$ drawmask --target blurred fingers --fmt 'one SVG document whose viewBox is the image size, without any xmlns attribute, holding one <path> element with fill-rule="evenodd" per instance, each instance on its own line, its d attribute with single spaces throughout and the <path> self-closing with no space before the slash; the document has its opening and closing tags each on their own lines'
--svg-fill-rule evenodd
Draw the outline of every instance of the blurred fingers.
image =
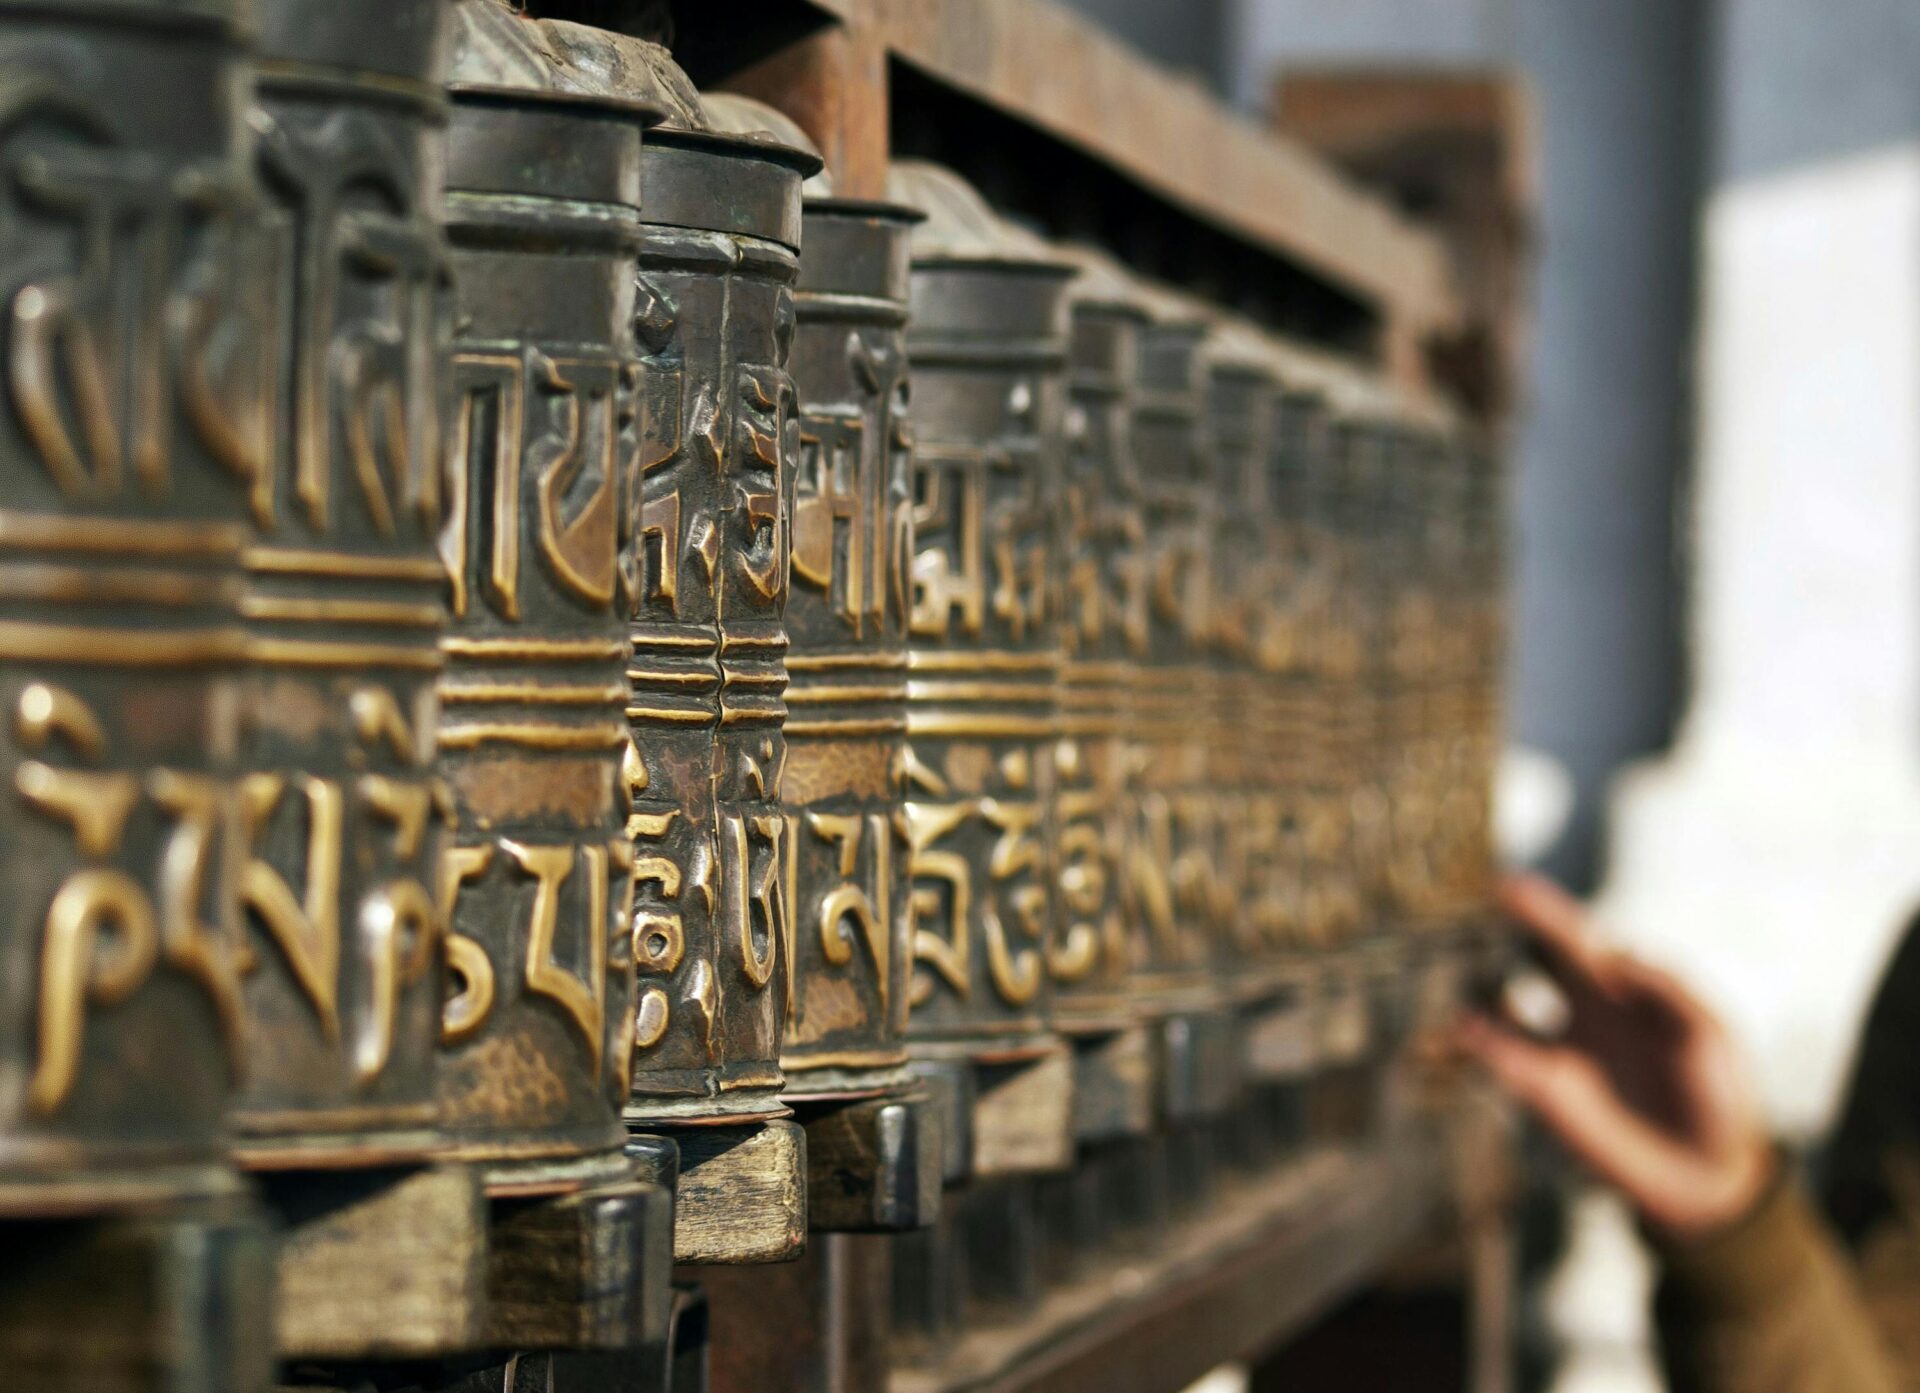
<svg viewBox="0 0 1920 1393">
<path fill-rule="evenodd" d="M 1533 1041 L 1480 1016 L 1464 1021 L 1457 1034 L 1460 1051 L 1477 1062 L 1513 1097 L 1533 1114 L 1584 1164 L 1610 1181 L 1621 1183 L 1642 1174 L 1655 1133 L 1622 1100 L 1593 1056 L 1571 1044 Z"/>
<path fill-rule="evenodd" d="M 1537 874 L 1514 874 L 1503 877 L 1496 888 L 1496 901 L 1509 918 L 1543 950 L 1552 968 L 1562 976 L 1595 982 L 1603 951 L 1594 943 L 1588 931 L 1584 907 L 1556 883 Z"/>
<path fill-rule="evenodd" d="M 1615 998 L 1635 998 L 1638 1004 L 1657 1008 L 1677 1023 L 1692 1030 L 1721 1031 L 1719 1019 L 1673 974 L 1625 954 L 1617 954 L 1605 970 Z"/>
</svg>

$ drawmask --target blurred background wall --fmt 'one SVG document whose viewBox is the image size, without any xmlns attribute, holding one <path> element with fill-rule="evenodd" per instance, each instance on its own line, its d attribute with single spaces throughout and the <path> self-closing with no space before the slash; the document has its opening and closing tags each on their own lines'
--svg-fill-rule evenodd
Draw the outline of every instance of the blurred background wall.
<svg viewBox="0 0 1920 1393">
<path fill-rule="evenodd" d="M 1603 906 L 1635 945 L 1701 983 L 1759 1062 L 1773 1116 L 1788 1131 L 1807 1135 L 1825 1124 L 1844 1079 L 1861 1010 L 1902 923 L 1920 903 L 1920 370 L 1920 13 L 1910 0 L 1720 0 L 1709 11 L 1709 107 L 1700 226 L 1698 446 L 1686 546 L 1693 583 L 1687 635 L 1693 684 L 1673 756 L 1623 778 L 1611 811 L 1612 846 Z"/>
</svg>

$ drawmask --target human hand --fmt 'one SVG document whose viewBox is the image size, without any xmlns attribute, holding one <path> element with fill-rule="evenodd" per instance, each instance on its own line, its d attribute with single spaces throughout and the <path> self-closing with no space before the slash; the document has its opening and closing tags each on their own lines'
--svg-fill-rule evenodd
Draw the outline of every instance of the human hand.
<svg viewBox="0 0 1920 1393">
<path fill-rule="evenodd" d="M 1579 904 L 1552 882 L 1537 876 L 1506 877 L 1498 889 L 1499 904 L 1540 949 L 1544 965 L 1566 996 L 1571 1018 L 1563 1037 L 1542 1042 L 1486 1015 L 1471 1015 L 1457 1027 L 1452 1041 L 1543 1122 L 1578 1159 L 1624 1194 L 1651 1224 L 1679 1238 L 1699 1236 L 1732 1222 L 1758 1202 L 1775 1164 L 1764 1125 L 1733 1044 L 1720 1022 L 1671 976 L 1590 939 Z"/>
</svg>

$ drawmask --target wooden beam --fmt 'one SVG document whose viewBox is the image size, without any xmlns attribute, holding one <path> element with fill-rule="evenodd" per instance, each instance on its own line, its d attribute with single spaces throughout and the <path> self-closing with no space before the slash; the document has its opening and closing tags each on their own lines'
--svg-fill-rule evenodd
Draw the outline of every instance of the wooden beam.
<svg viewBox="0 0 1920 1393">
<path fill-rule="evenodd" d="M 814 141 L 826 161 L 838 196 L 883 200 L 887 184 L 889 109 L 887 54 L 876 25 L 863 21 L 867 0 L 814 0 L 820 7 L 835 11 L 841 21 L 728 78 L 724 88 L 768 102 L 797 122 Z"/>
<path fill-rule="evenodd" d="M 1115 1261 L 1079 1281 L 1051 1288 L 1019 1322 L 971 1328 L 932 1366 L 895 1369 L 889 1393 L 1158 1393 L 1183 1387 L 1222 1361 L 1256 1356 L 1303 1329 L 1312 1319 L 1377 1275 L 1385 1264 L 1439 1225 L 1448 1186 L 1439 1146 L 1410 1137 L 1377 1149 L 1328 1148 L 1279 1173 L 1235 1184 L 1199 1218 L 1181 1226 L 1140 1261 Z"/>
<path fill-rule="evenodd" d="M 1164 69 L 1053 0 L 838 0 L 867 8 L 856 22 L 876 27 L 886 50 L 933 77 L 1073 146 L 1196 217 L 1289 258 L 1374 304 L 1395 335 L 1416 340 L 1453 329 L 1459 313 L 1441 244 L 1302 146 L 1228 110 L 1197 82 Z"/>
</svg>

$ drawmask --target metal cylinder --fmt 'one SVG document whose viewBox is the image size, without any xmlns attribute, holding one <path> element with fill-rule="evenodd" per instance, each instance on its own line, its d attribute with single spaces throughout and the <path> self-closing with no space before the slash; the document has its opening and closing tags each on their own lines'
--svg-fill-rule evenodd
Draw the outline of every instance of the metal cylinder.
<svg viewBox="0 0 1920 1393">
<path fill-rule="evenodd" d="M 1317 655 L 1314 739 L 1319 750 L 1308 834 L 1313 881 L 1309 914 L 1311 935 L 1327 948 L 1348 948 L 1363 931 L 1369 918 L 1360 872 L 1359 819 L 1372 811 L 1361 804 L 1369 786 L 1367 764 L 1372 718 L 1369 665 L 1373 638 L 1372 575 L 1368 543 L 1369 507 L 1364 480 L 1380 447 L 1376 422 L 1342 413 L 1333 421 L 1318 482 L 1320 509 L 1330 555 L 1328 600 Z"/>
<path fill-rule="evenodd" d="M 1134 771 L 1127 712 L 1146 638 L 1146 576 L 1139 552 L 1144 538 L 1131 432 L 1139 377 L 1140 338 L 1150 320 L 1141 296 L 1121 269 L 1097 254 L 1074 249 L 1079 274 L 1070 292 L 1069 393 L 1055 551 L 1061 646 L 1059 737 L 1056 746 L 1056 870 L 1054 932 L 1048 961 L 1054 984 L 1053 1020 L 1069 1033 L 1118 1031 L 1152 1013 L 1155 1002 L 1137 990 L 1133 966 L 1143 953 L 1138 902 L 1128 886 L 1133 846 L 1127 815 Z"/>
<path fill-rule="evenodd" d="M 1378 542 L 1388 416 L 1367 382 L 1349 381 L 1336 399 L 1324 457 L 1316 471 L 1316 515 L 1322 520 L 1329 554 L 1329 589 L 1317 651 L 1313 728 L 1317 754 L 1306 816 L 1309 933 L 1320 949 L 1322 966 L 1318 1048 L 1332 1089 L 1370 1091 L 1364 1067 L 1377 1042 L 1374 971 L 1387 808 L 1379 790 L 1377 669 L 1383 593 Z"/>
<path fill-rule="evenodd" d="M 1306 936 L 1308 869 L 1306 826 L 1317 749 L 1310 719 L 1312 622 L 1327 582 L 1309 527 L 1308 466 L 1320 439 L 1325 414 L 1318 393 L 1299 384 L 1302 368 L 1280 344 L 1269 343 L 1284 354 L 1275 365 L 1281 380 L 1270 388 L 1264 457 L 1255 465 L 1262 477 L 1261 497 L 1236 545 L 1250 550 L 1241 598 L 1245 645 L 1237 664 L 1244 695 L 1233 718 L 1245 735 L 1240 747 L 1246 802 L 1241 910 L 1256 945 L 1260 970 L 1252 975 L 1273 1009 L 1248 1015 L 1244 1057 L 1254 1082 L 1289 1087 L 1310 1076 L 1319 1056 L 1313 1026 L 1322 967 Z"/>
<path fill-rule="evenodd" d="M 1214 791 L 1210 785 L 1217 681 L 1210 656 L 1216 603 L 1213 568 L 1215 463 L 1211 442 L 1206 345 L 1212 316 L 1205 306 L 1163 292 L 1141 342 L 1139 398 L 1133 424 L 1146 572 L 1147 638 L 1130 713 L 1139 773 L 1133 807 L 1135 885 L 1151 955 L 1146 981 L 1164 1004 L 1160 1028 L 1160 1111 L 1164 1122 L 1179 1124 L 1218 1116 L 1233 1103 L 1240 1081 L 1235 1023 L 1228 1006 L 1219 927 L 1222 918 Z"/>
<path fill-rule="evenodd" d="M 908 237 L 920 214 L 898 206 L 810 196 L 805 203 L 792 368 L 801 410 L 794 513 L 785 799 L 790 810 L 788 861 L 794 891 L 793 990 L 781 1055 L 789 1096 L 871 1093 L 903 1084 L 912 950 L 907 839 L 897 824 L 905 774 L 909 571 L 912 554 L 912 441 L 907 418 Z"/>
<path fill-rule="evenodd" d="M 248 921 L 248 1078 L 233 1121 L 241 1160 L 257 1168 L 388 1164 L 434 1149 L 434 1070 L 443 976 L 434 888 L 443 826 L 432 787 L 438 640 L 446 619 L 445 574 L 433 549 L 443 507 L 441 441 L 445 252 L 438 222 L 443 153 L 445 12 L 440 0 L 362 0 L 325 6 L 277 0 L 263 5 L 258 162 L 270 203 L 266 252 L 277 293 L 268 306 L 272 438 L 251 474 L 256 540 L 247 553 L 243 900 Z"/>
<path fill-rule="evenodd" d="M 1299 962 L 1312 945 L 1308 925 L 1307 823 L 1317 752 L 1312 709 L 1316 627 L 1329 587 L 1327 548 L 1314 529 L 1312 471 L 1325 442 L 1326 414 L 1323 397 L 1310 387 L 1288 386 L 1279 400 L 1268 478 L 1268 505 L 1263 528 L 1268 559 L 1252 641 L 1260 695 L 1254 725 L 1267 768 L 1266 789 L 1260 801 L 1261 844 L 1254 858 L 1256 914 L 1263 936 L 1283 957 Z"/>
<path fill-rule="evenodd" d="M 637 447 L 639 368 L 634 333 L 640 228 L 642 129 L 659 118 L 654 107 L 542 90 L 461 84 L 457 71 L 449 137 L 447 215 L 456 291 L 449 524 L 441 547 L 453 578 L 452 617 L 440 683 L 442 768 L 458 823 L 440 886 L 453 982 L 444 1015 L 441 1099 L 460 1154 L 485 1162 L 495 1189 L 558 1191 L 628 1169 L 620 1150 L 633 1039 L 634 951 L 628 924 L 634 859 L 627 831 L 637 759 L 625 720 L 628 588 L 620 559 L 630 517 L 630 463 Z"/>
<path fill-rule="evenodd" d="M 915 967 L 910 1035 L 922 1051 L 1006 1062 L 1057 1049 L 1047 1031 L 1050 988 L 1046 969 L 1050 908 L 1048 811 L 1053 777 L 1052 740 L 1058 653 L 1049 607 L 1051 496 L 1058 483 L 1067 342 L 1064 293 L 1073 268 L 1000 221 L 957 177 L 931 166 L 895 166 L 892 194 L 929 212 L 914 243 L 909 348 L 914 365 L 916 435 L 913 598 L 910 620 L 906 821 L 912 856 Z"/>
<path fill-rule="evenodd" d="M 1141 339 L 1140 393 L 1132 427 L 1143 529 L 1142 563 L 1146 577 L 1146 644 L 1133 698 L 1131 719 L 1139 776 L 1133 812 L 1135 886 L 1151 952 L 1147 975 L 1169 1010 L 1201 1006 L 1215 999 L 1210 978 L 1204 868 L 1194 826 L 1180 824 L 1180 802 L 1203 782 L 1207 745 L 1192 716 L 1205 696 L 1204 648 L 1210 585 L 1207 546 L 1209 472 L 1200 437 L 1203 390 L 1200 351 L 1207 324 L 1190 310 L 1161 307 Z"/>
<path fill-rule="evenodd" d="M 1473 830 L 1462 850 L 1462 896 L 1484 915 L 1491 896 L 1495 850 L 1493 838 L 1493 786 L 1502 740 L 1502 675 L 1508 643 L 1507 546 L 1508 510 L 1504 466 L 1498 440 L 1469 436 L 1460 441 L 1465 457 L 1466 486 L 1461 502 L 1463 596 L 1461 628 L 1467 637 L 1460 660 L 1468 693 L 1465 702 L 1460 776 Z"/>
<path fill-rule="evenodd" d="M 245 141 L 235 28 L 245 6 L 157 0 L 109 7 L 0 3 L 0 59 L 9 73 L 0 238 L 11 408 L 0 415 L 0 710 L 5 711 L 0 856 L 8 896 L 0 930 L 0 1216 L 99 1212 L 221 1189 L 220 1115 L 247 1061 L 236 901 L 225 849 L 239 736 L 237 606 L 250 454 L 234 450 L 235 433 L 256 427 L 246 335 L 271 293 L 247 247 Z"/>
<path fill-rule="evenodd" d="M 775 144 L 671 127 L 654 133 L 643 154 L 646 207 L 636 325 L 644 364 L 628 717 L 640 757 L 634 771 L 635 949 L 639 980 L 630 1120 L 749 1120 L 783 1115 L 779 1049 L 790 989 L 791 882 L 781 798 L 790 519 L 798 421 L 787 363 L 793 336 L 801 180 L 819 166 L 815 156 Z"/>
<path fill-rule="evenodd" d="M 1276 828 L 1268 820 L 1264 796 L 1271 784 L 1267 755 L 1257 740 L 1258 678 L 1254 661 L 1255 626 L 1263 598 L 1257 587 L 1268 538 L 1262 525 L 1269 511 L 1269 465 L 1277 423 L 1278 383 L 1264 347 L 1252 330 L 1224 321 L 1209 341 L 1204 436 L 1211 481 L 1205 515 L 1209 585 L 1207 701 L 1200 709 L 1206 748 L 1205 782 L 1191 797 L 1205 805 L 1201 820 L 1213 970 L 1220 997 L 1246 1005 L 1272 996 L 1279 986 L 1276 957 L 1261 929 L 1252 868 Z"/>
<path fill-rule="evenodd" d="M 1437 562 L 1443 490 L 1447 484 L 1438 437 L 1416 422 L 1398 433 L 1382 526 L 1383 563 L 1392 587 L 1385 601 L 1382 670 L 1383 771 L 1380 779 L 1389 817 L 1384 889 L 1394 937 L 1411 939 L 1432 925 L 1440 911 L 1438 874 L 1444 828 L 1439 820 L 1445 752 L 1442 730 L 1448 696 L 1440 682 L 1437 618 L 1442 600 Z"/>
</svg>

